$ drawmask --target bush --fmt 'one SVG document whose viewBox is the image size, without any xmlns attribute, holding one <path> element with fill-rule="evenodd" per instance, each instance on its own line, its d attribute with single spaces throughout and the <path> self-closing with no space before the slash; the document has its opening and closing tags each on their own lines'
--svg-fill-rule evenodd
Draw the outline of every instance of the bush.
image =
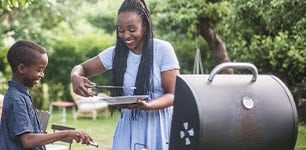
<svg viewBox="0 0 306 150">
<path fill-rule="evenodd" d="M 53 47 L 53 51 L 49 55 L 49 63 L 46 69 L 46 74 L 44 82 L 48 84 L 49 88 L 49 94 L 52 99 L 50 101 L 58 100 L 72 101 L 70 94 L 69 88 L 70 82 L 70 73 L 72 68 L 76 65 L 92 57 L 97 55 L 97 54 L 113 44 L 113 40 L 108 39 L 115 39 L 108 35 L 102 35 L 98 33 L 93 33 L 91 34 L 82 35 L 76 36 L 68 36 L 63 38 L 63 40 L 58 40 Z M 109 76 L 104 75 L 91 79 L 95 82 L 99 83 L 109 81 Z"/>
</svg>

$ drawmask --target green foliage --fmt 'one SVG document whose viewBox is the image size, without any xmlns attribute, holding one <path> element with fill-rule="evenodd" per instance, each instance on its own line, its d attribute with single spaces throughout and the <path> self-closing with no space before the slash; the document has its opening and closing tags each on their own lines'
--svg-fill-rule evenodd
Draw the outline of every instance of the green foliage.
<svg viewBox="0 0 306 150">
<path fill-rule="evenodd" d="M 31 94 L 33 98 L 33 103 L 35 106 L 35 108 L 40 109 L 48 109 L 49 101 L 48 88 L 47 84 L 42 83 L 44 84 L 39 84 L 34 86 L 31 90 Z"/>
<path fill-rule="evenodd" d="M 8 87 L 7 86 L 7 82 L 6 84 L 7 80 L 4 76 L 2 72 L 0 72 L 0 94 L 3 95 L 4 95 L 4 94 L 6 91 Z"/>
<path fill-rule="evenodd" d="M 201 17 L 208 18 L 214 27 L 215 26 L 218 30 L 218 22 L 223 18 L 228 15 L 229 11 L 229 3 L 226 1 L 211 1 L 207 0 L 205 1 L 201 0 L 185 1 L 170 0 L 162 1 L 154 1 L 150 3 L 150 7 L 155 24 L 158 30 L 166 31 L 167 33 L 188 34 L 188 36 L 194 38 L 197 32 L 197 28 L 198 18 Z"/>
<path fill-rule="evenodd" d="M 9 48 L 4 47 L 0 47 L 0 71 L 1 69 L 0 74 L 0 94 L 2 94 L 3 95 L 6 91 L 8 87 L 7 84 L 7 80 L 11 78 L 10 76 L 11 70 L 10 66 L 8 64 L 6 57 L 8 49 Z"/>
<path fill-rule="evenodd" d="M 168 0 L 163 2 L 161 6 L 157 4 L 161 1 L 152 4 L 153 15 L 158 21 L 154 24 L 161 30 L 157 33 L 171 33 L 172 39 L 181 39 L 175 37 L 185 36 L 186 41 L 190 37 L 197 37 L 197 20 L 199 17 L 208 19 L 213 27 L 224 39 L 232 61 L 243 61 L 250 62 L 256 65 L 260 72 L 264 74 L 273 74 L 279 77 L 284 81 L 294 94 L 296 98 L 303 97 L 300 93 L 306 93 L 299 89 L 306 89 L 306 38 L 306 33 L 305 29 L 306 23 L 306 1 L 296 0 L 268 0 L 264 1 L 252 0 L 224 0 L 214 1 L 204 0 L 182 1 Z M 206 58 L 204 64 L 210 64 Z M 206 49 L 199 47 L 202 51 Z"/>
<path fill-rule="evenodd" d="M 7 9 L 7 10 L 11 10 L 11 8 L 16 8 L 21 7 L 25 8 L 32 2 L 36 0 L 1 0 L 1 7 Z"/>
<path fill-rule="evenodd" d="M 156 1 L 149 4 L 152 15 L 152 18 L 154 25 L 157 30 L 161 30 L 161 32 L 173 33 L 175 32 L 185 34 L 183 33 L 187 33 L 190 28 L 192 28 L 192 24 L 195 24 L 197 8 L 190 5 L 186 5 L 190 2 L 184 1 L 176 1 L 175 3 L 170 0 L 171 1 Z"/>
<path fill-rule="evenodd" d="M 290 1 L 284 0 L 257 1 L 241 0 L 235 0 L 232 4 L 233 8 L 231 17 L 225 18 L 222 23 L 229 28 L 223 32 L 228 47 L 235 61 L 246 61 L 254 63 L 261 73 L 271 73 L 281 78 L 289 87 L 294 94 L 296 98 L 303 97 L 298 93 L 303 93 L 298 90 L 306 87 L 306 38 L 305 40 L 306 33 L 305 29 L 306 23 L 305 12 L 306 14 L 306 2 L 297 0 Z"/>
<path fill-rule="evenodd" d="M 90 58 L 96 56 L 100 52 L 113 44 L 113 40 L 108 39 L 115 39 L 108 35 L 100 36 L 104 33 L 88 33 L 90 34 L 75 36 L 67 36 L 58 41 L 54 42 L 56 43 L 53 47 L 53 52 L 49 54 L 49 63 L 46 69 L 46 75 L 44 81 L 48 83 L 49 87 L 49 92 L 53 99 L 51 101 L 59 99 L 64 100 L 72 100 L 70 94 L 70 73 L 72 68 L 76 65 Z M 104 77 L 100 76 L 98 81 L 93 80 L 98 83 L 109 81 L 108 76 Z"/>
<path fill-rule="evenodd" d="M 181 73 L 191 73 L 193 68 L 195 54 L 197 46 L 201 49 L 202 60 L 205 60 L 204 66 L 205 72 L 208 72 L 208 69 L 211 68 L 210 63 L 211 52 L 208 50 L 206 42 L 204 42 L 202 38 L 198 36 L 196 25 L 197 23 L 197 14 L 203 11 L 206 4 L 201 1 L 196 0 L 194 3 L 188 1 L 158 0 L 154 0 L 149 3 L 149 7 L 153 24 L 155 38 L 156 37 L 169 41 L 173 45 L 181 67 Z"/>
<path fill-rule="evenodd" d="M 109 16 L 101 14 L 97 14 L 96 16 L 88 16 L 87 19 L 89 22 L 90 23 L 94 26 L 98 28 L 104 29 L 108 34 L 112 34 L 116 29 L 115 24 L 116 24 L 115 22 L 115 18 L 113 16 Z"/>
<path fill-rule="evenodd" d="M 306 33 L 305 29 L 306 23 L 306 0 L 268 0 L 264 1 L 250 0 L 199 0 L 187 1 L 165 0 L 155 0 L 147 2 L 151 12 L 155 36 L 171 42 L 175 49 L 179 59 L 183 74 L 192 72 L 194 57 L 197 45 L 200 48 L 205 71 L 211 70 L 213 66 L 210 52 L 205 41 L 198 36 L 197 22 L 200 17 L 208 19 L 217 33 L 223 37 L 232 61 L 245 61 L 254 63 L 262 74 L 273 74 L 281 78 L 289 87 L 296 97 L 305 97 L 306 81 L 305 63 L 306 55 L 305 42 Z M 11 11 L 0 7 L 0 40 L 7 39 L 30 39 L 42 45 L 47 49 L 49 56 L 49 64 L 46 71 L 46 78 L 41 81 L 48 84 L 51 99 L 69 99 L 67 83 L 70 83 L 70 71 L 73 66 L 87 59 L 96 55 L 105 48 L 114 43 L 115 37 L 105 33 L 114 34 L 116 13 L 122 0 L 110 1 L 106 0 L 74 1 L 70 0 L 62 1 L 52 1 L 46 0 L 34 1 L 25 9 L 13 7 Z M 10 78 L 10 70 L 5 58 L 8 46 L 0 41 L 0 70 L 5 78 Z M 91 79 L 99 83 L 107 83 L 108 79 L 104 75 Z M 91 26 L 97 27 L 92 30 Z"/>
<path fill-rule="evenodd" d="M 78 3 L 59 2 L 53 3 L 53 1 L 45 0 L 38 1 L 33 1 L 26 9 L 16 8 L 11 11 L 7 11 L 3 10 L 0 14 L 0 19 L 3 20 L 0 31 L 3 36 L 2 38 L 11 38 L 14 40 L 23 39 L 27 39 L 32 40 L 41 45 L 47 49 L 47 50 L 52 48 L 48 45 L 52 45 L 52 41 L 55 37 L 52 33 L 52 29 L 56 28 L 58 24 L 59 24 L 63 21 L 67 22 L 68 24 L 74 21 L 73 15 L 71 7 L 76 6 Z M 9 46 L 8 44 L 3 46 Z"/>
<path fill-rule="evenodd" d="M 104 30 L 104 32 L 108 33 L 109 34 L 113 34 L 114 31 L 116 31 L 116 24 L 117 12 L 122 2 L 121 0 L 112 0 L 111 2 L 107 0 L 100 0 L 98 1 L 92 0 L 92 2 L 88 2 L 88 5 L 85 5 L 86 9 L 89 7 L 95 10 L 95 11 L 90 12 L 86 12 L 84 15 L 87 21 L 94 27 Z"/>
<path fill-rule="evenodd" d="M 3 74 L 3 75 L 5 78 L 9 78 L 8 74 L 9 74 L 11 70 L 10 71 L 10 66 L 9 66 L 6 58 L 8 49 L 7 47 L 0 47 L 0 69 Z"/>
<path fill-rule="evenodd" d="M 20 39 L 26 39 L 31 40 L 43 46 L 49 54 L 52 50 L 52 46 L 55 39 L 58 39 L 58 33 L 55 29 L 63 22 L 70 27 L 68 29 L 73 27 L 71 23 L 75 20 L 74 16 L 72 12 L 74 8 L 77 8 L 79 2 L 61 1 L 57 1 L 41 0 L 39 1 L 34 1 L 25 9 L 19 7 L 17 8 L 13 8 L 10 11 L 2 8 L 0 8 L 0 18 L 2 21 L 0 24 L 0 40 L 13 42 Z M 0 70 L 6 80 L 11 79 L 11 72 L 8 64 L 6 60 L 6 55 L 8 48 L 12 43 L 2 43 L 1 41 L 0 46 L 1 53 L 0 56 Z M 34 88 L 32 93 L 35 104 L 38 108 L 45 107 L 45 102 L 40 102 L 42 99 L 42 88 L 38 87 Z M 7 86 L 3 86 L 3 89 L 0 89 L 2 91 L 6 90 Z M 7 84 L 4 80 L 2 84 Z M 59 92 L 58 95 L 64 95 Z M 56 97 L 57 95 L 50 95 Z M 58 87 L 57 85 L 52 87 Z M 44 80 L 41 81 L 44 83 Z M 59 32 L 62 33 L 63 31 Z"/>
<path fill-rule="evenodd" d="M 187 39 L 183 37 L 177 37 L 177 39 L 171 43 L 173 45 L 180 64 L 181 69 L 180 72 L 184 74 L 188 74 L 192 73 L 193 69 L 192 65 L 194 64 L 194 60 L 196 52 L 197 47 L 199 47 L 201 51 L 201 55 L 202 61 L 204 61 L 207 63 L 203 64 L 204 73 L 208 73 L 211 68 L 211 63 L 213 63 L 211 57 L 211 53 L 208 48 L 206 44 L 204 42 L 202 38 L 198 38 L 198 40 L 194 41 L 190 40 L 192 39 Z"/>
</svg>

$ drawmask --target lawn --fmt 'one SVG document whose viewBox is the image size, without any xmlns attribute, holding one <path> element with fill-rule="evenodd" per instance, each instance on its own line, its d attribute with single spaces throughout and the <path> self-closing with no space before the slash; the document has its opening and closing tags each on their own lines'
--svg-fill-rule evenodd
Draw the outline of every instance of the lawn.
<svg viewBox="0 0 306 150">
<path fill-rule="evenodd" d="M 306 150 L 306 124 L 300 124 L 299 127 L 298 136 L 295 148 L 295 150 Z"/>
<path fill-rule="evenodd" d="M 82 130 L 87 132 L 98 144 L 99 142 L 99 149 L 108 150 L 112 149 L 111 148 L 112 142 L 112 138 L 119 113 L 119 112 L 113 114 L 113 116 L 110 116 L 109 112 L 105 113 L 106 112 L 99 112 L 97 120 L 92 120 L 91 118 L 87 118 L 83 117 L 76 120 L 72 119 L 71 111 L 68 110 L 66 118 L 67 116 L 67 122 L 65 123 L 61 122 L 61 112 L 58 110 L 54 110 L 52 114 L 52 116 L 48 124 L 48 133 L 54 132 L 51 129 L 51 124 L 56 124 L 74 127 L 78 130 Z M 96 149 L 95 147 L 84 145 L 77 143 L 74 141 L 72 145 L 72 150 L 87 150 Z M 66 145 L 66 143 L 58 142 L 56 143 L 58 144 L 62 144 Z"/>
<path fill-rule="evenodd" d="M 100 112 L 98 116 L 97 120 L 93 120 L 90 118 L 79 118 L 75 122 L 72 118 L 71 112 L 69 110 L 67 113 L 67 122 L 62 124 L 61 119 L 61 115 L 59 110 L 54 110 L 52 116 L 51 120 L 49 121 L 48 128 L 48 133 L 52 132 L 50 127 L 52 123 L 74 127 L 78 130 L 83 130 L 90 134 L 99 145 L 101 147 L 98 149 L 106 150 L 110 150 L 111 148 L 112 142 L 112 138 L 114 131 L 115 125 L 119 114 L 118 112 L 116 113 L 112 116 L 109 115 L 109 113 Z M 304 124 L 300 124 L 298 130 L 298 136 L 295 148 L 295 150 L 306 150 L 306 125 Z M 95 147 L 79 144 L 75 142 L 72 145 L 72 150 L 92 150 L 96 149 Z"/>
</svg>

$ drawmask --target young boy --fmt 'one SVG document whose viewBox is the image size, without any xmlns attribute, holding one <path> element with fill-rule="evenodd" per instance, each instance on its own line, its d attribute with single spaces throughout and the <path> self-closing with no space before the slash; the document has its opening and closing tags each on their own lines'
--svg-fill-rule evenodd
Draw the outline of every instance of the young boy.
<svg viewBox="0 0 306 150">
<path fill-rule="evenodd" d="M 86 132 L 73 130 L 65 130 L 65 131 L 48 134 L 43 134 L 40 127 L 32 101 L 30 93 L 28 88 L 32 87 L 40 81 L 40 79 L 44 77 L 44 70 L 48 63 L 48 57 L 44 49 L 37 44 L 26 40 L 19 40 L 9 50 L 7 54 L 7 59 L 11 67 L 13 73 L 12 78 L 8 83 L 9 88 L 4 98 L 3 105 L 3 109 L 0 127 L 0 150 L 44 150 L 46 149 L 44 145 L 51 143 L 63 138 L 68 137 L 84 144 L 88 144 L 93 140 Z"/>
</svg>

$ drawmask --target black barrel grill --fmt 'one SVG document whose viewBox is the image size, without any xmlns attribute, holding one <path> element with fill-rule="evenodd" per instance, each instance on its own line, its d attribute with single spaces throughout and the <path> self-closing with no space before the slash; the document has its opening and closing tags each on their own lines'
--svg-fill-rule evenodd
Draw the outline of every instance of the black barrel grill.
<svg viewBox="0 0 306 150">
<path fill-rule="evenodd" d="M 296 107 L 292 96 L 290 92 L 283 82 L 273 75 L 258 75 L 257 69 L 253 64 L 247 63 L 223 63 L 214 68 L 209 75 L 181 75 L 177 76 L 174 103 L 174 107 L 169 148 L 171 150 L 293 150 L 296 142 L 298 126 Z M 223 75 L 217 73 L 227 68 L 242 69 L 246 69 L 251 71 L 252 75 L 245 74 Z"/>
</svg>

